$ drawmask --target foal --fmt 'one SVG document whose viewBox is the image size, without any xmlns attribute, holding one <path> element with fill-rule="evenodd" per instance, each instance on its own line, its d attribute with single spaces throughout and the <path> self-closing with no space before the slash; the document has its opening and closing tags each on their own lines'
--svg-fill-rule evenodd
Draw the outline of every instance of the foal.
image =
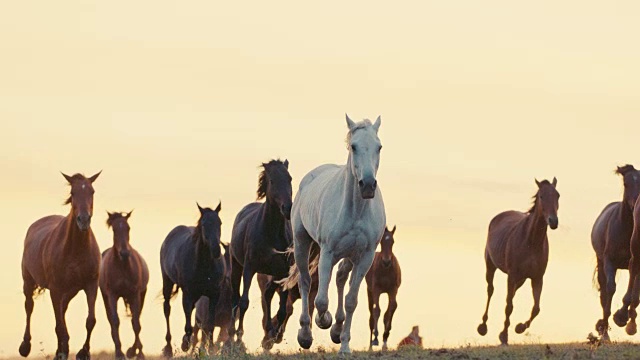
<svg viewBox="0 0 640 360">
<path fill-rule="evenodd" d="M 146 262 L 138 252 L 132 248 L 129 242 L 129 235 L 130 229 L 128 220 L 132 212 L 127 213 L 108 213 L 107 225 L 114 231 L 113 246 L 103 252 L 100 273 L 100 288 L 105 306 L 108 319 L 111 326 L 111 333 L 115 346 L 115 358 L 120 359 L 125 359 L 121 349 L 121 343 L 119 335 L 119 326 L 120 322 L 117 311 L 117 302 L 119 298 L 123 298 L 124 302 L 132 317 L 132 324 L 135 335 L 135 341 L 132 347 L 127 350 L 127 358 L 137 357 L 139 359 L 144 359 L 141 342 L 139 336 L 141 328 L 140 319 L 149 280 L 149 272 Z"/>
<path fill-rule="evenodd" d="M 370 333 L 370 349 L 374 346 L 378 346 L 378 320 L 381 313 L 379 302 L 381 294 L 386 293 L 389 299 L 388 308 L 384 315 L 384 321 L 385 331 L 383 335 L 383 350 L 387 350 L 387 341 L 390 333 L 393 316 L 397 307 L 397 291 L 401 284 L 401 269 L 398 261 L 393 253 L 394 237 L 396 226 L 391 231 L 385 226 L 385 231 L 381 241 L 381 252 L 376 252 L 372 265 L 365 278 L 367 285 L 367 291 L 370 317 L 369 321 Z"/>
<path fill-rule="evenodd" d="M 534 304 L 529 320 L 516 326 L 516 333 L 521 334 L 527 329 L 540 310 L 539 306 L 544 274 L 547 266 L 549 245 L 548 246 L 547 228 L 556 229 L 558 225 L 557 213 L 558 209 L 559 194 L 556 189 L 557 181 L 555 177 L 552 182 L 545 180 L 536 183 L 538 187 L 538 191 L 534 197 L 534 206 L 526 213 L 511 211 L 502 212 L 492 219 L 489 226 L 487 242 L 485 252 L 487 289 L 488 297 L 483 321 L 477 328 L 478 333 L 483 336 L 487 333 L 488 308 L 493 291 L 493 278 L 497 268 L 508 275 L 508 281 L 507 304 L 505 312 L 506 318 L 503 331 L 498 335 L 502 345 L 508 345 L 508 330 L 510 323 L 509 318 L 513 309 L 512 301 L 517 289 L 523 285 L 527 278 L 531 279 L 531 284 L 533 292 Z"/>
</svg>

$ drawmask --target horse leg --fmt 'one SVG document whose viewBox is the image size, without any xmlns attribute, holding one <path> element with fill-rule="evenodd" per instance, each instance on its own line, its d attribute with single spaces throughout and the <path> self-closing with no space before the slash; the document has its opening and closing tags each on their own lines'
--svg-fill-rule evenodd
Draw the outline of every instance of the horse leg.
<svg viewBox="0 0 640 360">
<path fill-rule="evenodd" d="M 267 322 L 271 322 L 273 327 L 275 317 L 273 320 L 269 317 L 267 315 L 271 307 L 267 305 L 266 296 L 266 292 L 271 283 L 272 282 L 268 282 L 264 288 L 263 287 L 262 283 L 258 280 L 261 293 L 261 303 L 263 314 L 262 322 L 264 334 L 263 343 L 267 338 L 269 325 L 268 327 Z M 260 278 L 257 279 L 260 280 Z"/>
<path fill-rule="evenodd" d="M 142 346 L 139 335 L 141 330 L 140 315 L 141 317 L 142 306 L 141 295 L 137 295 L 129 302 L 132 315 L 132 319 L 131 321 L 133 330 L 135 335 L 135 339 L 134 343 L 131 348 L 127 349 L 127 357 L 132 359 L 135 355 L 139 359 L 144 358 L 144 355 L 142 351 Z"/>
<path fill-rule="evenodd" d="M 298 283 L 302 306 L 299 322 L 301 327 L 298 332 L 297 340 L 300 346 L 304 349 L 309 349 L 313 342 L 312 332 L 310 326 L 311 320 L 309 312 L 309 294 L 311 279 L 309 268 L 309 258 L 312 240 L 305 229 L 294 229 L 295 234 L 294 249 L 294 253 L 295 265 L 299 272 L 299 278 Z"/>
<path fill-rule="evenodd" d="M 494 291 L 494 287 L 493 283 L 494 277 L 496 270 L 496 266 L 485 252 L 486 271 L 487 293 L 487 299 L 485 311 L 483 317 L 483 322 L 478 326 L 477 331 L 481 336 L 486 335 L 488 329 L 487 328 L 488 312 L 490 301 Z"/>
<path fill-rule="evenodd" d="M 239 311 L 240 311 L 238 327 L 237 332 L 237 341 L 242 343 L 242 338 L 244 333 L 243 326 L 244 318 L 245 314 L 249 307 L 249 292 L 252 280 L 255 274 L 255 272 L 248 263 L 246 263 L 242 273 L 243 289 L 242 295 L 239 301 Z"/>
<path fill-rule="evenodd" d="M 378 325 L 379 319 L 381 312 L 379 301 L 381 293 L 373 288 L 372 291 L 372 308 L 370 316 L 370 330 L 373 336 L 373 341 L 371 342 L 370 347 L 379 345 L 378 335 L 379 335 Z"/>
<path fill-rule="evenodd" d="M 316 325 L 321 329 L 328 329 L 332 323 L 332 318 L 331 314 L 328 310 L 329 301 L 328 296 L 328 289 L 331 278 L 331 274 L 334 263 L 333 253 L 325 248 L 320 251 L 318 270 L 319 280 L 318 293 L 314 302 L 317 312 L 315 319 Z"/>
<path fill-rule="evenodd" d="M 58 343 L 55 358 L 55 360 L 65 360 L 68 358 L 69 350 L 69 335 L 67 329 L 65 318 L 65 315 L 69 300 L 63 294 L 53 289 L 50 294 L 54 311 L 56 323 L 55 331 L 57 336 Z"/>
<path fill-rule="evenodd" d="M 289 307 L 288 303 L 289 295 L 290 290 L 284 290 L 279 292 L 278 293 L 280 302 L 279 303 L 279 309 L 276 315 L 277 317 L 277 327 L 273 331 L 272 339 L 277 342 L 277 338 L 283 334 L 287 320 L 290 315 Z M 291 307 L 291 313 L 293 310 L 291 305 Z"/>
<path fill-rule="evenodd" d="M 231 333 L 231 341 L 237 332 L 236 329 L 236 322 L 239 318 L 239 306 L 238 306 L 240 298 L 240 285 L 242 278 L 243 270 L 243 266 L 237 261 L 232 256 L 231 275 L 232 301 L 232 312 L 231 316 L 232 326 L 230 329 Z"/>
<path fill-rule="evenodd" d="M 271 281 L 267 285 L 264 293 L 262 298 L 263 306 L 263 321 L 264 337 L 260 345 L 266 350 L 270 350 L 273 346 L 273 340 L 277 334 L 273 334 L 273 330 L 278 328 L 273 325 L 271 318 L 271 302 L 278 286 L 279 285 Z"/>
<path fill-rule="evenodd" d="M 182 301 L 183 309 L 185 317 L 185 325 L 184 329 L 185 333 L 182 340 L 181 348 L 183 352 L 187 352 L 189 350 L 191 337 L 193 329 L 191 322 L 192 314 L 194 307 L 195 302 L 192 297 L 190 293 L 183 288 L 182 297 Z"/>
<path fill-rule="evenodd" d="M 340 344 L 341 340 L 341 336 L 346 315 L 344 309 L 344 289 L 346 282 L 353 267 L 353 263 L 348 259 L 344 259 L 340 262 L 336 276 L 336 284 L 338 295 L 338 303 L 336 313 L 336 323 L 332 327 L 330 333 L 332 341 L 336 344 Z"/>
<path fill-rule="evenodd" d="M 111 328 L 111 334 L 115 347 L 115 359 L 124 359 L 124 354 L 121 349 L 121 343 L 119 335 L 119 327 L 120 323 L 119 318 L 117 312 L 117 298 L 114 296 L 112 296 L 105 291 L 102 291 L 102 295 L 108 320 Z"/>
<path fill-rule="evenodd" d="M 378 346 L 379 343 L 376 341 L 374 344 L 374 330 L 375 326 L 374 317 L 374 303 L 372 290 L 368 285 L 367 289 L 367 293 L 368 305 L 370 315 L 369 319 L 370 335 L 370 343 L 369 350 L 371 351 L 373 347 L 374 346 Z M 337 319 L 337 314 L 336 317 Z"/>
<path fill-rule="evenodd" d="M 524 323 L 520 323 L 516 326 L 515 330 L 517 334 L 522 334 L 525 330 L 529 328 L 531 323 L 534 319 L 540 312 L 540 299 L 543 285 L 543 281 L 542 277 L 539 278 L 531 279 L 531 283 L 534 303 L 529 320 Z"/>
<path fill-rule="evenodd" d="M 636 321 L 637 315 L 637 308 L 640 301 L 640 276 L 638 276 L 640 271 L 640 262 L 635 260 L 635 256 L 632 255 L 629 266 L 630 277 L 629 282 L 633 284 L 631 294 L 629 294 L 630 303 L 630 307 L 628 312 L 630 320 L 626 327 L 626 331 L 628 335 L 635 335 L 637 331 Z M 633 237 L 632 240 L 633 243 Z"/>
<path fill-rule="evenodd" d="M 385 330 L 383 336 L 383 345 L 382 350 L 388 350 L 387 343 L 388 337 L 389 337 L 392 325 L 392 320 L 395 312 L 397 308 L 397 290 L 389 293 L 389 303 L 388 308 L 384 315 L 384 322 Z M 379 304 L 378 307 L 379 309 Z"/>
<path fill-rule="evenodd" d="M 626 292 L 623 298 L 623 302 L 621 308 L 615 312 L 613 318 L 614 322 L 617 326 L 622 327 L 626 325 L 629 319 L 629 308 L 631 301 L 632 294 L 634 286 L 635 278 L 633 268 L 638 265 L 634 265 L 634 257 L 632 256 L 629 263 L 629 273 L 630 275 Z"/>
<path fill-rule="evenodd" d="M 203 322 L 202 327 L 202 342 L 207 342 L 207 346 L 212 352 L 214 347 L 213 339 L 213 335 L 215 327 L 215 322 L 216 308 L 218 304 L 220 296 L 219 291 L 214 291 L 208 295 L 209 301 L 208 314 L 207 321 Z"/>
<path fill-rule="evenodd" d="M 290 290 L 286 299 L 286 313 L 285 318 L 280 327 L 275 342 L 278 344 L 282 342 L 285 329 L 289 319 L 293 313 L 293 302 L 291 294 Z M 274 326 L 278 321 L 276 317 L 271 321 Z M 312 302 L 309 303 L 312 304 Z M 312 310 L 309 311 L 312 312 Z"/>
<path fill-rule="evenodd" d="M 345 303 L 346 317 L 343 330 L 340 336 L 341 344 L 340 353 L 351 353 L 350 345 L 351 333 L 350 333 L 353 316 L 358 302 L 358 294 L 360 286 L 363 280 L 370 268 L 375 254 L 375 250 L 362 254 L 358 262 L 353 265 L 353 269 L 350 281 L 350 287 L 345 299 Z"/>
<path fill-rule="evenodd" d="M 602 341 L 609 341 L 609 337 L 608 333 L 609 327 L 608 321 L 611 314 L 611 307 L 612 299 L 616 291 L 616 283 L 615 278 L 617 270 L 610 260 L 605 260 L 604 265 L 604 271 L 606 278 L 606 293 L 605 302 L 603 308 L 603 317 L 601 326 L 602 330 Z"/>
<path fill-rule="evenodd" d="M 90 359 L 90 341 L 92 333 L 96 323 L 95 310 L 95 304 L 97 296 L 98 286 L 98 282 L 96 281 L 87 286 L 84 290 L 86 296 L 88 308 L 88 315 L 86 321 L 86 329 L 87 333 L 85 342 L 81 350 L 76 354 L 76 360 L 86 360 Z"/>
<path fill-rule="evenodd" d="M 526 279 L 516 279 L 516 277 L 512 275 L 508 275 L 508 288 L 506 305 L 505 312 L 505 319 L 503 331 L 498 335 L 502 345 L 508 345 L 508 329 L 510 325 L 510 316 L 513 310 L 513 298 L 518 288 L 521 287 L 525 280 Z"/>
<path fill-rule="evenodd" d="M 167 331 L 165 336 L 166 344 L 163 350 L 163 356 L 170 358 L 173 356 L 173 351 L 171 343 L 172 338 L 170 330 L 170 320 L 171 307 L 170 302 L 173 291 L 174 283 L 163 273 L 163 281 L 164 313 L 166 324 Z"/>
<path fill-rule="evenodd" d="M 21 356 L 26 357 L 28 356 L 31 350 L 31 339 L 30 328 L 31 316 L 34 308 L 34 304 L 33 295 L 36 288 L 36 284 L 34 279 L 25 271 L 23 271 L 23 291 L 25 299 L 26 325 L 23 340 L 19 348 L 19 352 Z"/>
</svg>

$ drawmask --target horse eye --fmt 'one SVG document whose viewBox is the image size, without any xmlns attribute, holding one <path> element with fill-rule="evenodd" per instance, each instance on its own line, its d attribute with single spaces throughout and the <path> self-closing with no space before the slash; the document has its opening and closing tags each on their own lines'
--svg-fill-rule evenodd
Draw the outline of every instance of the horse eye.
<svg viewBox="0 0 640 360">
<path fill-rule="evenodd" d="M 382 148 L 382 146 L 379 146 L 378 152 L 380 152 Z"/>
<path fill-rule="evenodd" d="M 355 153 L 356 149 L 356 146 L 355 145 L 351 145 L 352 152 L 353 150 Z"/>
</svg>

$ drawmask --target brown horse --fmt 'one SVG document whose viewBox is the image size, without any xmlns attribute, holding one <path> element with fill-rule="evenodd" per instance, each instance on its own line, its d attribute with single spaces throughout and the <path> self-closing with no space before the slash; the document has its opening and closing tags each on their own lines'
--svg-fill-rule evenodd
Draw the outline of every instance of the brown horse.
<svg viewBox="0 0 640 360">
<path fill-rule="evenodd" d="M 270 349 L 273 345 L 273 343 L 278 344 L 282 342 L 284 333 L 288 320 L 293 312 L 293 305 L 297 300 L 301 298 L 298 285 L 296 285 L 289 290 L 286 306 L 286 315 L 284 320 L 275 339 L 272 339 L 269 335 L 269 329 L 267 325 L 268 318 L 267 311 L 267 307 L 268 305 L 264 295 L 273 282 L 279 284 L 279 282 L 269 275 L 259 273 L 257 277 L 258 283 L 262 296 L 263 320 L 263 329 L 265 333 L 262 343 L 265 349 Z M 318 274 L 316 270 L 311 276 L 310 295 L 309 294 L 311 300 L 315 299 L 318 289 Z M 276 328 L 278 324 L 278 320 L 277 315 L 270 319 L 272 328 Z M 315 308 L 313 301 L 309 301 L 309 308 L 310 316 L 312 316 Z M 283 290 L 279 285 L 276 290 L 279 293 Z"/>
<path fill-rule="evenodd" d="M 140 319 L 149 280 L 149 272 L 146 262 L 138 252 L 131 247 L 129 240 L 130 227 L 127 221 L 133 212 L 125 213 L 108 213 L 107 226 L 113 229 L 114 236 L 113 240 L 114 246 L 102 252 L 102 263 L 100 269 L 100 288 L 107 315 L 111 328 L 111 333 L 115 346 L 115 359 L 123 359 L 124 355 L 121 349 L 121 343 L 119 335 L 119 326 L 120 322 L 117 311 L 117 302 L 119 298 L 123 298 L 124 302 L 132 317 L 132 325 L 135 335 L 135 341 L 132 347 L 128 349 L 126 354 L 128 358 L 134 358 L 143 359 L 142 345 L 139 336 L 141 330 Z"/>
<path fill-rule="evenodd" d="M 378 346 L 378 320 L 381 313 L 379 301 L 381 294 L 386 293 L 389 299 L 388 308 L 384 315 L 384 322 L 385 330 L 383 336 L 383 350 L 387 350 L 387 341 L 390 333 L 393 316 L 397 308 L 397 293 L 401 283 L 401 269 L 398 261 L 393 253 L 394 237 L 396 226 L 391 231 L 385 226 L 385 231 L 381 241 L 381 252 L 376 252 L 373 263 L 366 276 L 367 290 L 370 317 L 369 321 L 370 331 L 370 349 L 374 346 Z"/>
<path fill-rule="evenodd" d="M 617 312 L 626 311 L 626 308 L 629 307 L 628 312 L 630 319 L 626 327 L 626 331 L 628 335 L 635 335 L 637 331 L 636 319 L 637 315 L 637 308 L 640 302 L 640 272 L 640 196 L 636 201 L 633 214 L 634 225 L 630 242 L 631 257 L 629 263 L 629 269 L 630 275 L 627 292 L 624 297 L 622 309 Z"/>
<path fill-rule="evenodd" d="M 640 172 L 631 165 L 616 168 L 615 172 L 623 177 L 624 193 L 622 201 L 611 203 L 605 207 L 594 223 L 591 235 L 592 245 L 597 257 L 597 266 L 596 270 L 598 285 L 600 293 L 600 300 L 603 311 L 603 318 L 597 321 L 596 329 L 605 341 L 609 340 L 608 332 L 609 328 L 608 320 L 611 313 L 611 306 L 612 298 L 616 290 L 615 276 L 618 269 L 628 269 L 630 256 L 630 240 L 633 229 L 633 207 L 640 191 Z M 626 295 L 622 307 L 614 316 L 615 323 L 620 326 L 627 324 L 630 299 Z"/>
<path fill-rule="evenodd" d="M 55 359 L 67 359 L 69 352 L 69 338 L 65 318 L 65 314 L 69 303 L 81 289 L 86 293 L 88 308 L 88 316 L 86 320 L 87 335 L 83 348 L 76 354 L 76 359 L 90 359 L 90 337 L 96 322 L 95 315 L 95 303 L 97 295 L 100 263 L 101 259 L 99 249 L 90 225 L 93 212 L 93 199 L 94 191 L 92 183 L 100 176 L 100 172 L 88 178 L 80 174 L 70 176 L 62 174 L 71 186 L 71 195 L 64 204 L 71 204 L 71 211 L 67 216 L 53 215 L 39 219 L 30 226 L 26 235 L 22 263 L 23 290 L 25 297 L 26 327 L 23 339 L 19 349 L 20 354 L 25 357 L 29 355 L 31 348 L 30 322 L 34 305 L 33 296 L 36 291 L 49 289 L 56 320 L 55 329 L 58 341 Z"/>
<path fill-rule="evenodd" d="M 557 213 L 559 205 L 559 194 L 556 189 L 557 181 L 555 177 L 552 182 L 545 180 L 536 183 L 538 187 L 538 191 L 534 197 L 534 205 L 527 213 L 512 211 L 502 212 L 492 219 L 489 226 L 487 242 L 485 250 L 487 291 L 488 295 L 483 321 L 477 328 L 478 333 L 483 336 L 487 334 L 487 326 L 489 303 L 494 290 L 493 280 L 496 269 L 499 269 L 508 275 L 508 282 L 507 303 L 505 312 L 506 318 L 503 331 L 498 335 L 502 345 L 508 345 L 508 329 L 510 325 L 509 318 L 513 309 L 512 300 L 517 290 L 523 285 L 527 278 L 531 279 L 534 303 L 530 318 L 525 323 L 521 323 L 516 326 L 516 333 L 521 334 L 527 329 L 540 310 L 540 296 L 542 291 L 543 279 L 548 260 L 548 246 L 547 228 L 556 229 L 558 225 Z"/>
</svg>

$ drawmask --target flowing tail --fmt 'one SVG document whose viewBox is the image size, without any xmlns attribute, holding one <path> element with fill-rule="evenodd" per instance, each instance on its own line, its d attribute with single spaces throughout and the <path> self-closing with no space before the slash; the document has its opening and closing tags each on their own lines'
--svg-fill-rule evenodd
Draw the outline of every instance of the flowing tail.
<svg viewBox="0 0 640 360">
<path fill-rule="evenodd" d="M 293 288 L 298 285 L 299 276 L 299 272 L 296 264 L 294 263 L 290 268 L 288 277 L 278 281 L 276 283 L 288 290 Z M 312 276 L 317 270 L 319 263 L 319 258 L 320 250 L 319 246 L 316 242 L 312 242 L 309 259 L 309 271 Z M 286 255 L 291 255 L 294 251 L 293 246 L 286 251 Z"/>
</svg>

